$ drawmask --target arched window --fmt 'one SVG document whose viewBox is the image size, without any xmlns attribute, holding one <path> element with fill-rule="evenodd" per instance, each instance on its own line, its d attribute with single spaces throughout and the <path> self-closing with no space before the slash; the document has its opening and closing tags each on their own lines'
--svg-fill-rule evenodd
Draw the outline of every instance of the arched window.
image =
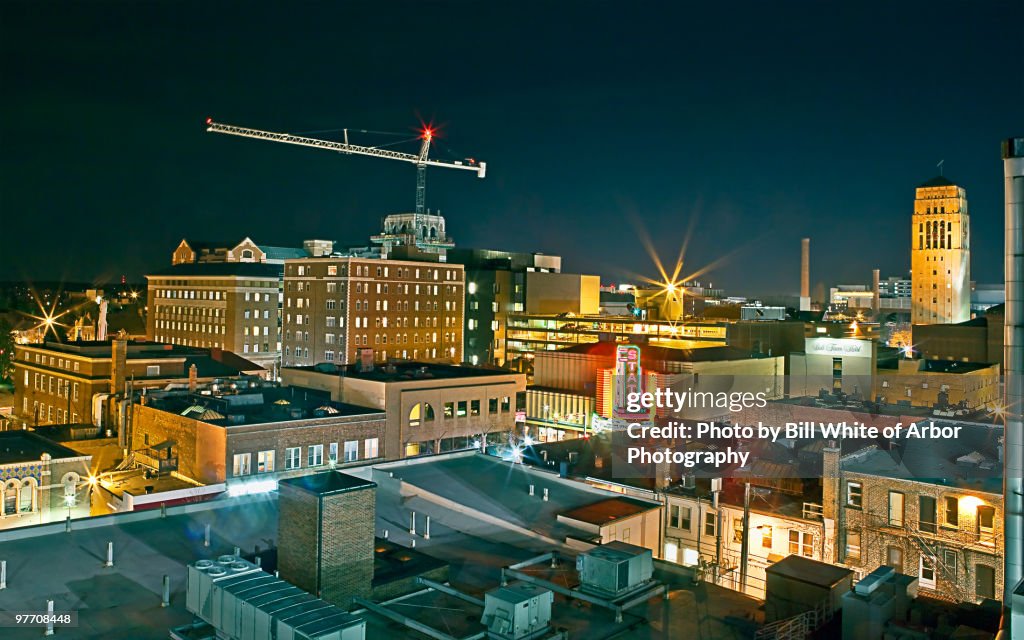
<svg viewBox="0 0 1024 640">
<path fill-rule="evenodd" d="M 11 479 L 4 484 L 3 493 L 3 501 L 2 508 L 5 515 L 17 513 L 18 495 L 21 483 L 15 479 Z"/>
<path fill-rule="evenodd" d="M 253 259 L 254 255 L 253 251 L 250 249 L 246 249 L 242 251 L 241 256 L 243 260 L 249 260 Z"/>
<path fill-rule="evenodd" d="M 414 427 L 419 426 L 421 422 L 421 413 L 422 413 L 420 404 L 415 404 L 412 408 L 409 415 L 409 426 Z"/>
<path fill-rule="evenodd" d="M 29 478 L 24 481 L 20 490 L 19 507 L 19 512 L 30 512 L 34 511 L 36 482 L 34 478 Z"/>
</svg>

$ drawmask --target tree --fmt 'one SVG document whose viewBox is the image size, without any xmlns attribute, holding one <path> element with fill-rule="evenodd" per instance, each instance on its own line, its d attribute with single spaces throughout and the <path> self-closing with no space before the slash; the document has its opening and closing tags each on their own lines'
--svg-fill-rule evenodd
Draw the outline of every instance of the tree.
<svg viewBox="0 0 1024 640">
<path fill-rule="evenodd" d="M 13 374 L 14 350 L 15 343 L 14 341 L 13 328 L 6 318 L 0 318 L 0 382 L 9 382 Z"/>
</svg>

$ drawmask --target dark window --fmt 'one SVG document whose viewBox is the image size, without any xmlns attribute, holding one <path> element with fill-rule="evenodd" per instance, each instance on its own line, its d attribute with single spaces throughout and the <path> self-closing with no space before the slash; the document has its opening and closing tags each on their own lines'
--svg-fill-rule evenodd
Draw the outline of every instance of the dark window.
<svg viewBox="0 0 1024 640">
<path fill-rule="evenodd" d="M 934 533 L 936 529 L 937 520 L 936 515 L 936 501 L 934 497 L 928 496 L 919 496 L 919 524 L 921 532 Z"/>
</svg>

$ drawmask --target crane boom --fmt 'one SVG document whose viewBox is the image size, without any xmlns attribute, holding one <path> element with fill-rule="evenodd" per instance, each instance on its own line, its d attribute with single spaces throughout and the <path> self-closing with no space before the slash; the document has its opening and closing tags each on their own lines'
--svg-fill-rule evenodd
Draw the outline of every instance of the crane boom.
<svg viewBox="0 0 1024 640">
<path fill-rule="evenodd" d="M 416 213 L 423 213 L 425 194 L 425 168 L 429 166 L 474 171 L 480 179 L 486 176 L 486 163 L 472 160 L 463 161 L 433 160 L 428 158 L 432 133 L 429 129 L 423 134 L 420 154 L 414 154 L 373 147 L 349 144 L 346 129 L 345 142 L 338 142 L 283 133 L 266 131 L 215 122 L 211 119 L 206 120 L 207 131 L 217 133 L 323 149 L 349 154 L 354 154 L 409 162 L 417 166 L 417 190 Z"/>
</svg>

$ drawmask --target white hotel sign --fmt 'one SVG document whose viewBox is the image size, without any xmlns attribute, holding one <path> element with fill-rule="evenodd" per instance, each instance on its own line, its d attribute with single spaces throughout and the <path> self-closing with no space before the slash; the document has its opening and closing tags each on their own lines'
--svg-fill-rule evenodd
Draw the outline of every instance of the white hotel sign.
<svg viewBox="0 0 1024 640">
<path fill-rule="evenodd" d="M 831 338 L 807 338 L 804 352 L 809 355 L 827 355 L 835 357 L 871 357 L 871 343 L 863 340 Z"/>
</svg>

